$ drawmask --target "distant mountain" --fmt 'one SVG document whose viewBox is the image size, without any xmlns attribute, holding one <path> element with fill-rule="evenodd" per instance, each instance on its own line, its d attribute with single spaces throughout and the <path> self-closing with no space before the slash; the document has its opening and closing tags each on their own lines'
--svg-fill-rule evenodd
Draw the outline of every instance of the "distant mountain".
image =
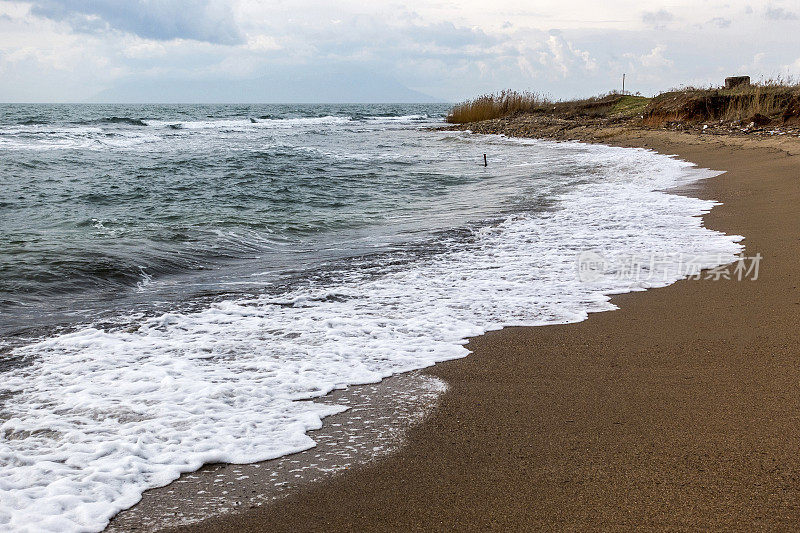
<svg viewBox="0 0 800 533">
<path fill-rule="evenodd" d="M 207 80 L 129 79 L 118 83 L 92 96 L 88 101 L 96 103 L 436 103 L 442 100 L 408 88 L 396 79 L 360 69 L 324 68 L 286 68 L 276 69 L 259 78 L 247 80 Z"/>
</svg>

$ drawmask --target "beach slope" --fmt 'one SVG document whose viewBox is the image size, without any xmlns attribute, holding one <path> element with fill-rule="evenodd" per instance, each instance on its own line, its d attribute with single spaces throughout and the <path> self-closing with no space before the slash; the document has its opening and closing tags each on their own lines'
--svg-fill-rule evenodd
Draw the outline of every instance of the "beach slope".
<svg viewBox="0 0 800 533">
<path fill-rule="evenodd" d="M 388 458 L 360 467 L 271 505 L 213 519 L 181 529 L 187 531 L 278 531 L 552 529 L 795 529 L 800 521 L 800 210 L 800 163 L 798 157 L 764 143 L 740 146 L 718 139 L 700 143 L 693 135 L 644 133 L 605 139 L 614 145 L 645 146 L 727 173 L 693 186 L 690 195 L 724 201 L 704 218 L 708 228 L 745 236 L 746 256 L 762 255 L 758 280 L 685 280 L 665 288 L 614 297 L 618 311 L 594 314 L 582 323 L 555 326 L 505 328 L 470 340 L 470 357 L 433 366 L 428 372 L 447 381 L 450 388 L 429 418 L 411 431 L 405 447 Z"/>
</svg>

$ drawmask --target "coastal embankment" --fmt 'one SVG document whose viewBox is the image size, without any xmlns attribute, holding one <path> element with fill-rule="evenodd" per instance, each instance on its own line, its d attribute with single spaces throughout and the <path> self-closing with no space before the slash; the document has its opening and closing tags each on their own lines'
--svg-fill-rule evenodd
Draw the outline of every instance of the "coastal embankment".
<svg viewBox="0 0 800 533">
<path fill-rule="evenodd" d="M 726 173 L 691 186 L 681 193 L 723 202 L 703 218 L 707 228 L 744 236 L 745 256 L 762 256 L 757 279 L 706 275 L 657 289 L 613 297 L 620 310 L 593 314 L 583 322 L 564 325 L 507 328 L 470 339 L 470 357 L 436 365 L 424 371 L 445 381 L 449 388 L 427 419 L 408 433 L 404 447 L 386 458 L 349 470 L 279 502 L 207 520 L 180 531 L 306 531 L 606 529 L 625 530 L 794 529 L 800 521 L 800 342 L 797 332 L 800 321 L 800 214 L 800 142 L 793 136 L 727 136 L 638 129 L 625 126 L 577 126 L 562 137 L 656 150 Z M 465 127 L 473 131 L 549 137 L 540 130 L 510 131 L 473 124 Z"/>
</svg>

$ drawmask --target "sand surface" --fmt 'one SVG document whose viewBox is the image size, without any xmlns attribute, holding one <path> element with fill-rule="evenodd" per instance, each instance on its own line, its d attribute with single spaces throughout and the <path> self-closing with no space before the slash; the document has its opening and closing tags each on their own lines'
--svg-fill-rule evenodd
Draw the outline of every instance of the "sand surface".
<svg viewBox="0 0 800 533">
<path fill-rule="evenodd" d="M 405 446 L 390 456 L 326 480 L 273 504 L 214 518 L 185 529 L 193 531 L 516 530 L 678 529 L 795 530 L 800 526 L 800 162 L 795 141 L 731 143 L 685 135 L 629 132 L 604 139 L 608 143 L 652 148 L 728 173 L 697 185 L 689 194 L 725 202 L 704 218 L 710 228 L 745 236 L 746 255 L 763 255 L 758 280 L 684 280 L 666 288 L 614 297 L 621 310 L 595 314 L 578 324 L 528 328 L 508 328 L 473 339 L 468 346 L 475 353 L 464 359 L 438 365 L 426 371 L 448 383 L 449 389 L 428 419 L 410 431 Z"/>
</svg>

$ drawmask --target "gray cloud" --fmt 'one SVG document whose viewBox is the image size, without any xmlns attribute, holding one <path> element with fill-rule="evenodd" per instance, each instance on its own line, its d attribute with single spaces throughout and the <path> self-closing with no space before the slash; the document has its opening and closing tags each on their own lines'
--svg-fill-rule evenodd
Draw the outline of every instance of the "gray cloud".
<svg viewBox="0 0 800 533">
<path fill-rule="evenodd" d="M 234 21 L 230 7 L 227 3 L 210 0 L 137 0 L 129 2 L 118 2 L 114 0 L 34 0 L 31 10 L 32 15 L 69 23 L 75 31 L 93 33 L 114 29 L 156 40 L 188 39 L 219 44 L 237 44 L 243 42 L 243 37 Z"/>
<path fill-rule="evenodd" d="M 715 17 L 708 22 L 715 25 L 719 28 L 727 28 L 731 26 L 732 21 L 729 19 L 721 17 Z"/>
<path fill-rule="evenodd" d="M 418 26 L 410 33 L 410 37 L 419 39 L 439 46 L 451 48 L 459 48 L 467 46 L 483 46 L 487 47 L 497 44 L 498 40 L 488 35 L 479 29 L 458 27 L 449 22 L 443 22 L 438 24 L 422 26 Z"/>
<path fill-rule="evenodd" d="M 665 9 L 661 9 L 654 12 L 644 12 L 642 15 L 642 20 L 644 23 L 657 28 L 663 27 L 665 24 L 674 20 L 674 15 Z"/>
<path fill-rule="evenodd" d="M 435 59 L 446 58 L 472 57 L 477 53 L 491 56 L 493 47 L 501 43 L 501 39 L 476 28 L 468 28 L 448 22 L 425 24 L 412 23 L 403 25 L 395 25 L 369 18 L 358 16 L 339 20 L 335 24 L 295 25 L 290 27 L 286 25 L 271 27 L 269 32 L 277 37 L 284 46 L 284 56 L 296 60 L 365 61 L 369 60 L 385 62 L 401 58 Z"/>
<path fill-rule="evenodd" d="M 797 14 L 780 7 L 768 7 L 765 12 L 766 18 L 772 20 L 797 20 L 798 18 Z"/>
</svg>

